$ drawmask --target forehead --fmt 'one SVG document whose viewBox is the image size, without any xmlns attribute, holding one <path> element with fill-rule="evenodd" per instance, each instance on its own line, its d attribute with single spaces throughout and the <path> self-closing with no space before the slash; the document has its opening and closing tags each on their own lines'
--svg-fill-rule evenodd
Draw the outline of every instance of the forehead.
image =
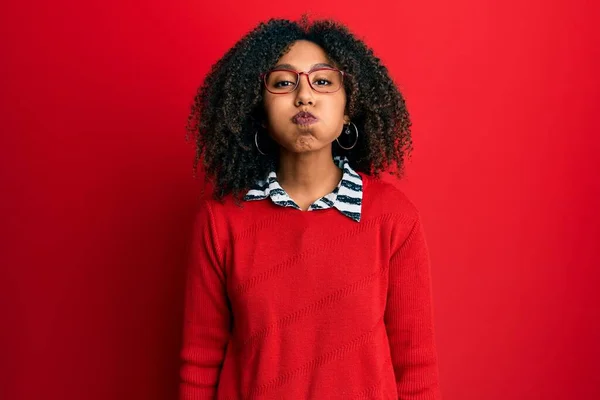
<svg viewBox="0 0 600 400">
<path fill-rule="evenodd" d="M 333 62 L 328 57 L 325 51 L 318 45 L 312 42 L 304 40 L 300 40 L 293 43 L 288 52 L 281 57 L 276 64 L 275 68 L 289 68 L 301 71 L 308 70 L 315 67 L 326 67 L 324 66 L 334 67 Z"/>
</svg>

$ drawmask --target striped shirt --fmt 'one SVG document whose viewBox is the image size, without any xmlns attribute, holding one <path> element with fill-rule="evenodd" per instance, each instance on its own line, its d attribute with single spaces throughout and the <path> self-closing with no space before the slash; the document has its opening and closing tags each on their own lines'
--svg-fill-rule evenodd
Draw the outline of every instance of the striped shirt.
<svg viewBox="0 0 600 400">
<path fill-rule="evenodd" d="M 343 170 L 343 175 L 337 187 L 330 193 L 322 197 L 311 204 L 307 211 L 327 209 L 333 207 L 337 209 L 343 214 L 355 221 L 359 222 L 361 217 L 362 201 L 362 178 L 350 166 L 347 157 L 334 156 L 334 160 L 339 168 Z M 245 201 L 262 200 L 270 197 L 274 204 L 285 207 L 291 207 L 299 210 L 301 209 L 296 203 L 285 191 L 278 182 L 274 168 L 268 174 L 266 179 L 258 180 L 252 188 L 247 193 L 244 198 Z"/>
</svg>

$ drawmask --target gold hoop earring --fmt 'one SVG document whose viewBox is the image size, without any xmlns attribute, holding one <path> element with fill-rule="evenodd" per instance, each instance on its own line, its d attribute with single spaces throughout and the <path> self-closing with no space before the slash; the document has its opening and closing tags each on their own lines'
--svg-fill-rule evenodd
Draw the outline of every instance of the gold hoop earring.
<svg viewBox="0 0 600 400">
<path fill-rule="evenodd" d="M 350 126 L 351 124 L 354 128 L 356 134 L 356 138 L 353 144 L 349 147 L 345 147 L 341 145 L 337 137 L 336 141 L 341 148 L 345 150 L 350 150 L 355 147 L 358 141 L 359 132 L 356 126 L 353 122 L 350 121 L 344 131 L 345 134 L 348 135 L 351 133 L 350 130 Z"/>
</svg>

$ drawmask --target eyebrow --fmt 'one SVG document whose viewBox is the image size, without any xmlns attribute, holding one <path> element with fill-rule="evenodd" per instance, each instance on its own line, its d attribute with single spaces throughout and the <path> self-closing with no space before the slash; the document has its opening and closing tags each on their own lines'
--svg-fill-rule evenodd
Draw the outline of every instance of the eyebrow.
<svg viewBox="0 0 600 400">
<path fill-rule="evenodd" d="M 280 64 L 276 66 L 272 69 L 289 69 L 296 70 L 298 69 L 294 66 L 290 64 Z M 313 65 L 310 69 L 311 70 L 318 68 L 325 67 L 334 68 L 334 66 L 328 63 L 318 63 Z"/>
</svg>

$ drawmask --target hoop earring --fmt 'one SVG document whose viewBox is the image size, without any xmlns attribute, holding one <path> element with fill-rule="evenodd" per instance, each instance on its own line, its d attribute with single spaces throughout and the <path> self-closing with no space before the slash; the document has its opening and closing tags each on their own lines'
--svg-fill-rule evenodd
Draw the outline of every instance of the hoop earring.
<svg viewBox="0 0 600 400">
<path fill-rule="evenodd" d="M 260 148 L 259 149 L 257 134 L 258 136 L 258 131 L 256 131 L 255 136 L 254 138 L 256 147 L 260 154 L 265 155 L 267 154 L 263 152 L 262 152 Z"/>
<path fill-rule="evenodd" d="M 345 147 L 341 145 L 337 137 L 336 141 L 341 148 L 345 150 L 350 150 L 355 147 L 358 141 L 359 132 L 356 126 L 353 122 L 350 121 L 344 131 L 345 134 L 349 135 L 350 133 L 350 124 L 353 126 L 356 134 L 356 138 L 352 146 L 349 147 Z"/>
</svg>

